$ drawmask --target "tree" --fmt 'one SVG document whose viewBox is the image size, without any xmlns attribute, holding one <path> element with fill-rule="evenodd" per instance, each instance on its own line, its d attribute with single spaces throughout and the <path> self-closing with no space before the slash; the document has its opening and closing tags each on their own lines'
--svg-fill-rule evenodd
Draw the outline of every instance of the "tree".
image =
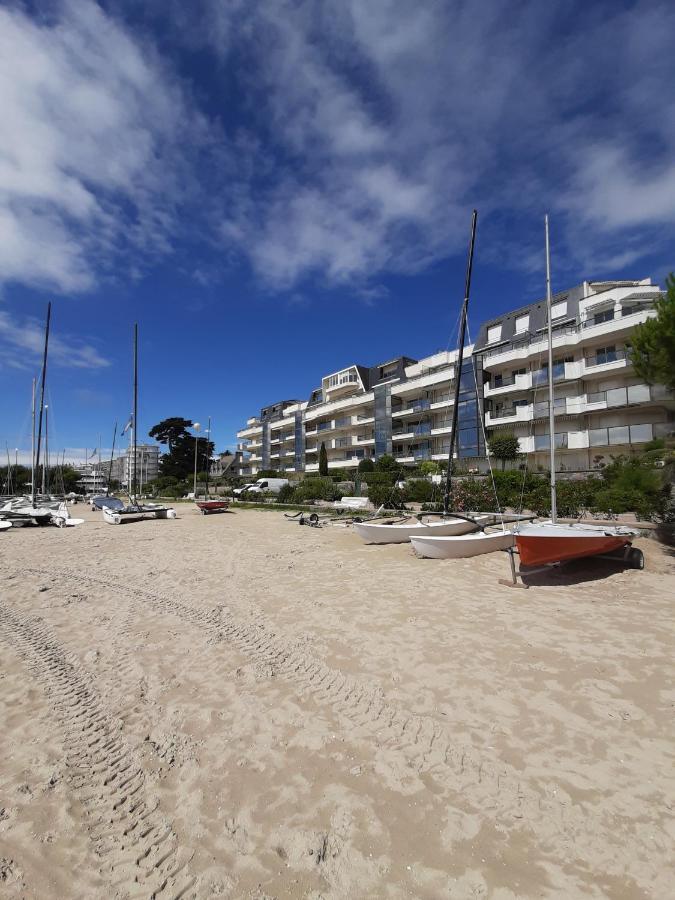
<svg viewBox="0 0 675 900">
<path fill-rule="evenodd" d="M 319 474 L 322 476 L 328 476 L 328 461 L 326 448 L 325 446 L 325 442 L 322 442 L 321 444 L 319 456 Z"/>
<path fill-rule="evenodd" d="M 172 417 L 164 420 L 152 427 L 149 433 L 150 437 L 155 439 L 158 443 L 168 445 L 169 455 L 172 451 L 173 447 L 176 442 L 184 438 L 187 434 L 187 429 L 192 426 L 192 421 L 179 417 Z"/>
<path fill-rule="evenodd" d="M 375 464 L 371 458 L 366 457 L 361 459 L 358 465 L 358 471 L 362 473 L 373 472 L 375 469 Z"/>
<path fill-rule="evenodd" d="M 378 458 L 375 464 L 375 470 L 379 472 L 398 472 L 401 468 L 394 458 L 394 457 L 388 454 L 385 454 Z"/>
<path fill-rule="evenodd" d="M 496 433 L 488 438 L 488 448 L 490 452 L 495 458 L 501 460 L 502 466 L 502 470 L 504 470 L 506 461 L 516 459 L 519 454 L 519 440 L 511 433 Z"/>
<path fill-rule="evenodd" d="M 431 460 L 420 462 L 419 468 L 420 474 L 425 476 L 439 474 L 440 470 L 439 462 Z"/>
<path fill-rule="evenodd" d="M 197 448 L 197 471 L 205 471 L 214 449 L 214 444 L 206 439 L 189 433 L 186 429 L 192 424 L 190 420 L 178 417 L 172 417 L 164 420 L 151 428 L 149 436 L 156 439 L 159 443 L 168 445 L 169 449 L 168 453 L 162 455 L 160 462 L 160 471 L 163 476 L 172 476 L 180 480 L 186 478 L 194 472 L 195 452 L 195 442 L 198 441 Z"/>
<path fill-rule="evenodd" d="M 636 374 L 649 383 L 658 383 L 664 385 L 671 391 L 675 391 L 675 276 L 672 272 L 666 279 L 666 292 L 655 301 L 656 316 L 637 326 L 633 334 L 631 356 Z"/>
</svg>

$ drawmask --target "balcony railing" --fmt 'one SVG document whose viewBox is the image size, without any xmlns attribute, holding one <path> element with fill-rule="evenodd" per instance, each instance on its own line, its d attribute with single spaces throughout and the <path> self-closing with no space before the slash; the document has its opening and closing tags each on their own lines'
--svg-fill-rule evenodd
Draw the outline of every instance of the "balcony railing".
<svg viewBox="0 0 675 900">
<path fill-rule="evenodd" d="M 425 410 L 430 408 L 431 401 L 427 399 L 419 399 L 409 402 L 406 407 L 405 406 L 406 411 L 410 411 Z"/>
<path fill-rule="evenodd" d="M 534 446 L 535 450 L 548 450 L 550 446 L 550 437 L 548 433 L 543 435 L 534 435 Z M 563 449 L 568 447 L 568 433 L 555 433 L 555 449 Z"/>
<path fill-rule="evenodd" d="M 343 448 L 351 445 L 351 440 L 348 438 L 339 438 L 335 440 L 335 448 Z"/>
<path fill-rule="evenodd" d="M 317 427 L 317 431 L 320 432 L 325 431 L 331 428 L 331 422 L 326 422 L 322 423 L 319 423 Z"/>
<path fill-rule="evenodd" d="M 346 426 L 351 425 L 351 416 L 347 416 L 335 420 L 334 424 L 335 428 L 345 427 Z"/>
<path fill-rule="evenodd" d="M 589 429 L 589 446 L 601 446 L 624 445 L 649 442 L 654 436 L 654 426 L 650 424 L 638 424 L 595 429 Z"/>
</svg>

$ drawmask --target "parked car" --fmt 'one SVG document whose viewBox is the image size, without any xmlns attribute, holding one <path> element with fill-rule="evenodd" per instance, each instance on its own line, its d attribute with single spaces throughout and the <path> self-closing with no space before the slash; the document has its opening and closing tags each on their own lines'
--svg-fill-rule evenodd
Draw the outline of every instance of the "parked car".
<svg viewBox="0 0 675 900">
<path fill-rule="evenodd" d="M 259 494 L 265 491 L 275 493 L 279 493 L 282 487 L 289 484 L 288 479 L 278 478 L 264 478 L 243 487 L 234 489 L 235 496 L 243 497 L 249 495 Z"/>
</svg>

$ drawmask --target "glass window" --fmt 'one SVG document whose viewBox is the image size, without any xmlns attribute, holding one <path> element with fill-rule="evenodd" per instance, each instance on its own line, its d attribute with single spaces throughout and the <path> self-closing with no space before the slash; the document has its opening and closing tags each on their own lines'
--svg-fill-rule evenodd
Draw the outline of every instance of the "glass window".
<svg viewBox="0 0 675 900">
<path fill-rule="evenodd" d="M 563 301 L 552 305 L 551 310 L 551 321 L 566 315 L 567 311 L 567 302 Z"/>
<path fill-rule="evenodd" d="M 594 314 L 593 319 L 593 324 L 599 324 L 603 322 L 610 321 L 614 319 L 614 309 L 612 308 Z"/>
<path fill-rule="evenodd" d="M 526 332 L 529 327 L 529 314 L 515 318 L 515 332 L 517 333 Z"/>
<path fill-rule="evenodd" d="M 478 441 L 478 428 L 467 428 L 459 431 L 458 440 L 459 446 L 462 448 L 473 447 L 477 447 Z"/>
<path fill-rule="evenodd" d="M 488 343 L 492 343 L 500 340 L 501 336 L 502 325 L 500 324 L 495 325 L 488 328 L 488 333 L 487 337 Z"/>
</svg>

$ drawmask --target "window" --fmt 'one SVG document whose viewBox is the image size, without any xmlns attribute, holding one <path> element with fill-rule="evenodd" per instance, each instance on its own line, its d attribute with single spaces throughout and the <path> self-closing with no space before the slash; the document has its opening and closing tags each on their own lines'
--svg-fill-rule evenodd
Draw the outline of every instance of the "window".
<svg viewBox="0 0 675 900">
<path fill-rule="evenodd" d="M 501 323 L 490 327 L 488 329 L 487 339 L 488 343 L 493 343 L 499 341 L 501 338 L 501 333 L 502 327 Z"/>
<path fill-rule="evenodd" d="M 519 333 L 526 332 L 529 327 L 529 314 L 515 318 L 515 333 Z"/>
<path fill-rule="evenodd" d="M 597 325 L 603 322 L 610 321 L 614 320 L 614 309 L 610 308 L 594 314 L 593 320 L 593 324 Z"/>
<path fill-rule="evenodd" d="M 617 357 L 615 344 L 607 347 L 596 349 L 596 364 L 599 365 L 616 361 Z"/>
<path fill-rule="evenodd" d="M 551 308 L 551 322 L 566 315 L 567 311 L 567 302 L 566 301 L 554 304 L 553 304 Z"/>
</svg>

